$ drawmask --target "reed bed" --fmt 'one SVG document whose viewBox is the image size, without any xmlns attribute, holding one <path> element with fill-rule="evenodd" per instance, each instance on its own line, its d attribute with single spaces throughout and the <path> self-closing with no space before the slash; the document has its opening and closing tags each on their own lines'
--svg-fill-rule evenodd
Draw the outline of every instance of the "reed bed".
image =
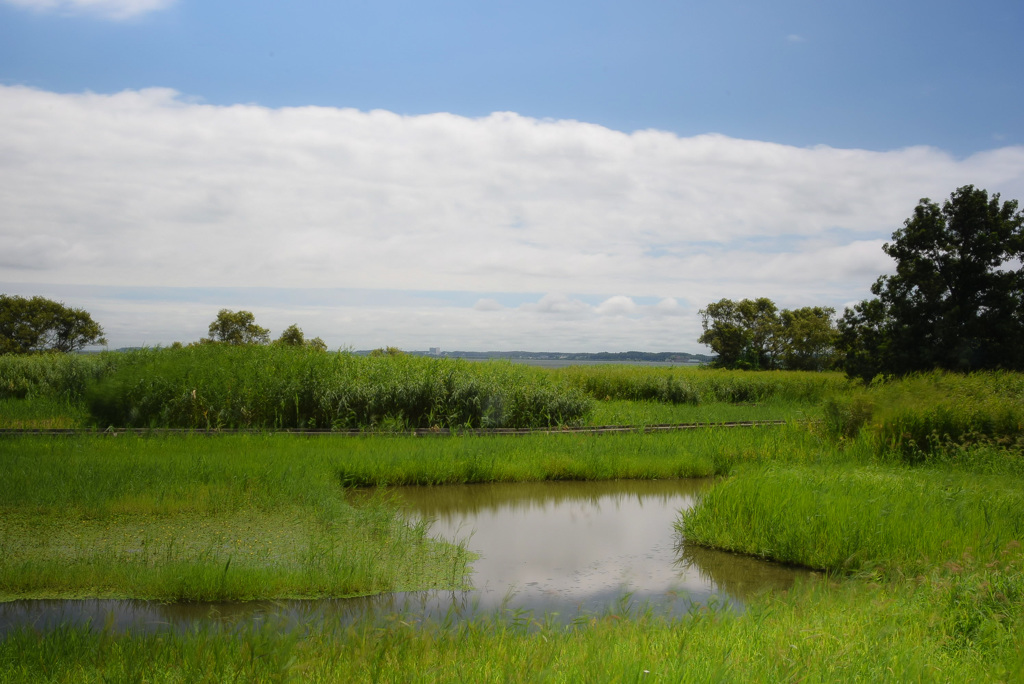
<svg viewBox="0 0 1024 684">
<path fill-rule="evenodd" d="M 88 390 L 89 409 L 99 425 L 126 427 L 239 428 L 287 428 L 401 430 L 424 428 L 536 427 L 580 423 L 590 409 L 590 401 L 579 391 L 541 369 L 501 362 L 477 364 L 462 361 L 404 356 L 368 357 L 273 345 L 238 347 L 216 345 L 138 352 Z"/>
<path fill-rule="evenodd" d="M 81 400 L 90 384 L 108 373 L 121 362 L 127 359 L 128 355 L 112 353 L 90 354 L 52 354 L 13 355 L 0 355 L 0 399 L 33 399 L 38 398 L 61 399 L 70 403 Z"/>
</svg>

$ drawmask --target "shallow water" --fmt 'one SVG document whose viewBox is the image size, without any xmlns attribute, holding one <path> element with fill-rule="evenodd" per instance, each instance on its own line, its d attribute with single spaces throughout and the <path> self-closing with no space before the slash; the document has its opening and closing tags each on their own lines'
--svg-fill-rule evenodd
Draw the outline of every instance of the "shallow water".
<svg viewBox="0 0 1024 684">
<path fill-rule="evenodd" d="M 680 511 L 690 506 L 705 480 L 623 481 L 604 482 L 560 482 L 412 487 L 391 490 L 412 518 L 432 520 L 431 533 L 449 539 L 461 539 L 481 557 L 473 563 L 473 591 L 400 593 L 366 598 L 306 601 L 274 601 L 227 604 L 164 604 L 141 601 L 93 600 L 16 601 L 0 605 L 0 635 L 23 624 L 45 631 L 66 623 L 125 630 L 187 629 L 210 623 L 246 625 L 265 621 L 295 626 L 318 622 L 346 623 L 363 616 L 389 616 L 400 610 L 422 618 L 455 619 L 501 610 L 514 617 L 531 616 L 565 622 L 625 605 L 670 614 L 684 613 L 695 604 L 728 604 L 742 611 L 743 602 L 754 592 L 785 589 L 811 572 L 685 544 L 673 528 Z"/>
</svg>

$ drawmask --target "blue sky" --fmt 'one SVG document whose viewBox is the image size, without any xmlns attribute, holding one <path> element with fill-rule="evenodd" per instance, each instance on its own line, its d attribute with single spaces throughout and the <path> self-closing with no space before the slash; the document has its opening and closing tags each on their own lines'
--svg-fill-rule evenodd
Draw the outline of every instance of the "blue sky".
<svg viewBox="0 0 1024 684">
<path fill-rule="evenodd" d="M 1024 201 L 1024 40 L 1024 4 L 1017 2 L 395 2 L 201 2 L 190 0 L 0 0 L 0 281 L 3 292 L 47 295 L 90 310 L 107 330 L 112 346 L 197 339 L 220 307 L 250 309 L 275 332 L 294 322 L 335 346 L 424 348 L 700 351 L 698 308 L 721 297 L 768 296 L 787 307 L 822 304 L 839 308 L 866 296 L 872 280 L 891 266 L 879 248 L 923 196 L 940 199 L 967 182 Z"/>
</svg>

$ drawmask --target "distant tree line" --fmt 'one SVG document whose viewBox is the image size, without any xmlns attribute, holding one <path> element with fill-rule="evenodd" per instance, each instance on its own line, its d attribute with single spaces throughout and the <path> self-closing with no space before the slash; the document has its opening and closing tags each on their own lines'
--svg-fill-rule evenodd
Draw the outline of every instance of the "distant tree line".
<svg viewBox="0 0 1024 684">
<path fill-rule="evenodd" d="M 92 319 L 89 313 L 39 296 L 29 298 L 0 294 L 0 354 L 24 354 L 42 352 L 75 352 L 91 345 L 103 345 L 107 343 L 101 326 Z M 254 315 L 248 311 L 233 311 L 223 308 L 208 328 L 209 337 L 200 339 L 196 344 L 225 344 L 230 345 L 273 344 L 326 350 L 328 345 L 320 338 L 306 339 L 302 330 L 294 324 L 285 329 L 279 338 L 271 342 L 269 330 L 256 324 Z M 171 347 L 181 347 L 181 342 L 175 342 Z"/>
<path fill-rule="evenodd" d="M 714 365 L 733 368 L 769 369 L 773 368 L 819 370 L 838 366 L 852 376 L 868 381 L 879 375 L 898 375 L 934 369 L 965 371 L 989 369 L 1024 370 L 1024 216 L 1015 200 L 1000 202 L 1000 195 L 969 185 L 956 189 L 941 206 L 925 198 L 882 250 L 896 261 L 896 274 L 879 277 L 870 289 L 874 297 L 845 310 L 839 321 L 833 321 L 834 310 L 823 306 L 779 311 L 770 299 L 721 300 L 701 310 L 704 333 L 699 339 L 718 355 Z"/>
</svg>

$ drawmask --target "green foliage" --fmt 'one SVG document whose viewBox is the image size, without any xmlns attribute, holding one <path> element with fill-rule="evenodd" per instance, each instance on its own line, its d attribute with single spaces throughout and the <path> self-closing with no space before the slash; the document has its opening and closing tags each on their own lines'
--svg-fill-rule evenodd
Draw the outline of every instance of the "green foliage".
<svg viewBox="0 0 1024 684">
<path fill-rule="evenodd" d="M 780 314 L 781 328 L 780 335 L 782 342 L 779 357 L 780 368 L 797 371 L 822 371 L 834 368 L 836 363 L 836 346 L 838 335 L 834 322 L 835 310 L 830 307 L 806 307 L 794 310 L 782 310 Z"/>
<path fill-rule="evenodd" d="M 718 357 L 714 365 L 725 368 L 768 369 L 775 367 L 775 357 L 777 353 L 778 313 L 776 305 L 766 297 L 755 300 L 745 299 L 735 303 L 727 298 L 710 304 L 700 312 L 704 332 L 698 341 L 709 346 Z"/>
<path fill-rule="evenodd" d="M 295 323 L 284 330 L 279 338 L 275 340 L 275 344 L 287 346 L 296 346 L 300 347 L 304 346 L 321 351 L 327 351 L 327 345 L 321 338 L 317 337 L 310 340 L 306 340 L 303 332 Z"/>
<path fill-rule="evenodd" d="M 32 352 L 49 351 L 66 353 L 76 351 L 90 345 L 106 345 L 102 329 L 85 310 L 67 307 L 63 304 L 38 296 L 27 299 L 23 297 L 0 294 L 0 354 L 27 354 Z"/>
<path fill-rule="evenodd" d="M 828 370 L 834 366 L 837 334 L 833 321 L 835 310 L 828 307 L 805 307 L 800 309 L 779 311 L 770 299 L 760 298 L 756 300 L 746 299 L 736 302 L 725 298 L 700 311 L 704 332 L 698 341 L 709 346 L 717 355 L 714 365 L 719 368 L 758 370 L 784 369 L 789 370 Z"/>
<path fill-rule="evenodd" d="M 1015 200 L 1000 203 L 1000 196 L 969 185 L 956 189 L 941 207 L 927 198 L 921 200 L 913 214 L 882 249 L 896 261 L 896 274 L 880 277 L 871 288 L 875 298 L 846 311 L 840 326 L 848 373 L 868 380 L 876 374 L 901 374 L 938 368 L 960 371 L 1001 368 L 1024 370 L 1024 347 L 1019 343 L 1024 331 L 1024 217 Z"/>
<path fill-rule="evenodd" d="M 208 333 L 211 341 L 235 345 L 267 344 L 269 340 L 269 330 L 256 324 L 254 315 L 248 311 L 240 311 L 236 312 L 226 309 L 221 309 L 218 314 L 216 319 L 210 324 Z"/>
<path fill-rule="evenodd" d="M 347 353 L 326 354 L 311 347 L 201 345 L 179 350 L 153 350 L 137 353 L 89 390 L 89 407 L 98 424 L 131 427 L 380 429 L 510 427 L 529 427 L 579 423 L 591 406 L 582 392 L 556 380 L 544 370 L 505 363 L 475 364 L 447 359 L 431 359 L 408 356 L 362 357 Z"/>
</svg>

